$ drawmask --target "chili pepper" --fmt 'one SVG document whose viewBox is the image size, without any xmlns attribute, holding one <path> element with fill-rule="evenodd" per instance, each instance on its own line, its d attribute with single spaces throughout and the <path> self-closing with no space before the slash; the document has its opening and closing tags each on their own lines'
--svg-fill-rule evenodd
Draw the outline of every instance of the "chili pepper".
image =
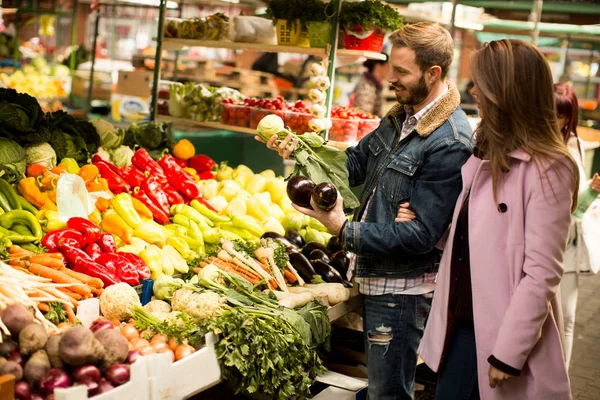
<svg viewBox="0 0 600 400">
<path fill-rule="evenodd" d="M 55 202 L 50 198 L 50 193 L 48 192 L 43 192 L 42 195 L 44 198 L 44 204 L 41 208 L 41 209 L 52 210 L 57 210 L 57 206 Z"/>
<path fill-rule="evenodd" d="M 1 193 L 0 194 L 0 209 L 1 209 L 5 212 L 13 210 L 9 203 L 7 198 Z"/>
<path fill-rule="evenodd" d="M 113 253 L 117 252 L 117 248 L 116 243 L 113 236 L 111 234 L 107 233 L 103 233 L 100 238 L 97 242 L 104 253 L 105 252 L 109 253 Z"/>
<path fill-rule="evenodd" d="M 129 244 L 131 243 L 131 238 L 133 233 L 133 229 L 122 219 L 116 211 L 108 209 L 104 214 L 102 224 L 101 222 L 101 227 L 105 232 L 113 234 L 118 237 L 126 243 Z"/>
<path fill-rule="evenodd" d="M 134 198 L 138 199 L 141 202 L 150 210 L 153 216 L 154 220 L 164 225 L 170 223 L 169 218 L 169 214 L 162 211 L 150 198 L 145 191 L 139 188 L 135 188 L 133 194 Z"/>
<path fill-rule="evenodd" d="M 58 212 L 53 210 L 41 210 L 36 213 L 36 217 L 40 223 L 40 224 L 45 232 L 51 232 L 57 230 L 62 229 L 66 227 L 65 223 L 60 221 L 58 217 Z"/>
<path fill-rule="evenodd" d="M 6 239 L 11 241 L 12 242 L 20 244 L 25 243 L 29 243 L 34 242 L 36 238 L 30 235 L 23 235 L 11 230 L 6 229 L 0 226 L 0 235 L 4 236 Z"/>
<path fill-rule="evenodd" d="M 133 155 L 131 160 L 133 165 L 134 165 L 143 172 L 147 172 L 151 175 L 164 178 L 165 174 L 162 168 L 150 155 L 146 149 L 140 148 Z"/>
<path fill-rule="evenodd" d="M 210 171 L 205 171 L 198 174 L 199 180 L 207 180 L 214 179 L 214 174 Z"/>
<path fill-rule="evenodd" d="M 132 205 L 133 203 L 134 208 L 140 216 L 143 219 L 152 220 L 153 218 L 152 212 L 150 210 L 145 204 L 138 199 L 134 197 L 131 197 Z"/>
<path fill-rule="evenodd" d="M 68 173 L 74 174 L 78 174 L 80 170 L 80 168 L 77 162 L 72 158 L 63 158 L 60 162 L 60 163 L 65 165 L 66 168 Z"/>
<path fill-rule="evenodd" d="M 122 178 L 132 187 L 136 187 L 140 186 L 145 177 L 143 172 L 134 165 L 130 165 L 121 168 L 119 173 Z"/>
<path fill-rule="evenodd" d="M 58 165 L 51 170 L 51 172 L 57 175 L 59 175 L 67 172 L 67 168 L 65 164 L 63 163 L 59 163 Z"/>
<path fill-rule="evenodd" d="M 16 223 L 20 223 L 24 225 L 30 229 L 36 239 L 35 242 L 37 243 L 42 239 L 43 233 L 39 222 L 34 215 L 27 211 L 23 210 L 12 210 L 0 216 L 0 226 L 6 229 L 10 229 Z"/>
<path fill-rule="evenodd" d="M 102 218 L 100 211 L 98 209 L 94 209 L 94 211 L 88 215 L 88 219 L 97 225 L 100 225 Z"/>
<path fill-rule="evenodd" d="M 239 228 L 232 225 L 225 225 L 227 226 L 222 226 L 218 227 L 223 231 L 226 231 L 235 235 L 240 238 L 244 240 L 251 240 L 256 239 L 256 236 L 255 236 L 247 230 L 245 229 Z"/>
<path fill-rule="evenodd" d="M 140 282 L 136 268 L 125 258 L 116 253 L 102 253 L 95 261 L 104 267 L 114 272 L 115 276 L 120 280 L 131 285 L 138 285 Z"/>
<path fill-rule="evenodd" d="M 160 250 L 157 246 L 151 245 L 142 250 L 139 254 L 139 257 L 144 261 L 149 268 L 151 272 L 151 276 L 154 281 L 163 274 L 162 263 L 162 258 Z"/>
<path fill-rule="evenodd" d="M 92 181 L 96 179 L 96 178 L 99 174 L 99 170 L 98 167 L 92 164 L 87 164 L 80 168 L 78 175 L 87 183 Z"/>
<path fill-rule="evenodd" d="M 161 250 L 164 256 L 169 257 L 172 264 L 173 264 L 175 271 L 184 274 L 189 271 L 189 267 L 186 261 L 183 257 L 173 246 L 169 245 L 165 245 Z"/>
<path fill-rule="evenodd" d="M 121 193 L 112 198 L 111 203 L 113 208 L 119 215 L 130 227 L 134 228 L 138 226 L 142 221 L 139 215 L 135 209 L 132 200 L 131 196 L 127 193 Z"/>
<path fill-rule="evenodd" d="M 205 224 L 209 226 L 214 226 L 214 222 L 203 215 L 198 211 L 192 207 L 187 205 L 182 204 L 178 204 L 171 207 L 171 214 L 175 215 L 175 216 L 180 214 L 185 216 L 195 221 L 200 224 Z"/>
<path fill-rule="evenodd" d="M 163 186 L 163 190 L 165 194 L 167 197 L 168 202 L 170 205 L 177 204 L 183 204 L 184 200 L 182 196 L 177 191 L 167 184 Z"/>
<path fill-rule="evenodd" d="M 55 188 L 49 191 L 45 192 L 48 197 L 52 202 L 56 204 L 57 202 L 57 198 L 56 200 L 57 194 L 57 189 Z"/>
<path fill-rule="evenodd" d="M 11 228 L 11 230 L 19 234 L 26 236 L 33 236 L 33 233 L 24 225 L 20 223 L 15 223 Z"/>
<path fill-rule="evenodd" d="M 264 230 L 253 218 L 246 215 L 234 215 L 232 218 L 232 222 L 234 227 L 247 230 L 252 234 L 260 238 L 265 232 Z"/>
<path fill-rule="evenodd" d="M 92 277 L 99 278 L 103 283 L 105 288 L 110 286 L 121 282 L 117 276 L 111 271 L 94 261 L 90 259 L 78 259 L 73 263 L 73 267 L 72 269 L 76 272 L 82 273 L 88 275 Z"/>
<path fill-rule="evenodd" d="M 186 235 L 187 233 L 187 227 L 175 223 L 168 225 L 164 226 L 165 229 L 173 235 L 182 236 Z M 187 220 L 189 221 L 189 217 Z"/>
<path fill-rule="evenodd" d="M 154 221 L 150 220 L 148 221 L 144 221 L 137 225 L 134 231 L 133 235 L 151 244 L 155 244 L 162 248 L 166 242 L 166 237 L 164 228 L 159 224 Z"/>
<path fill-rule="evenodd" d="M 43 173 L 46 169 L 43 165 L 39 164 L 35 163 L 37 164 L 31 164 L 28 168 L 27 166 L 26 175 L 28 177 L 32 177 L 36 178 Z"/>
<path fill-rule="evenodd" d="M 41 189 L 49 190 L 54 188 L 57 186 L 58 178 L 59 180 L 59 175 L 52 173 L 51 171 L 45 170 L 43 173 L 36 178 L 36 181 L 38 185 Z"/>
<path fill-rule="evenodd" d="M 103 212 L 109 209 L 111 205 L 111 200 L 104 197 L 100 197 L 96 200 L 95 207 L 101 212 Z"/>
<path fill-rule="evenodd" d="M 86 253 L 92 260 L 96 261 L 99 256 L 103 254 L 103 252 L 99 245 L 97 243 L 87 244 L 83 249 Z"/>
<path fill-rule="evenodd" d="M 28 201 L 22 196 L 17 194 L 17 199 L 22 209 L 31 212 L 32 214 L 36 214 L 38 210 Z"/>
<path fill-rule="evenodd" d="M 200 191 L 193 178 L 178 165 L 173 156 L 168 154 L 159 159 L 159 165 L 162 167 L 169 182 L 173 187 L 188 197 L 194 199 L 201 196 Z"/>
<path fill-rule="evenodd" d="M 200 231 L 201 231 L 204 242 L 212 244 L 216 244 L 220 242 L 221 236 L 220 231 L 217 229 L 202 225 L 199 225 Z"/>
<path fill-rule="evenodd" d="M 191 249 L 189 245 L 183 238 L 174 235 L 170 235 L 167 239 L 166 243 L 176 249 L 181 255 L 185 259 L 190 261 L 196 258 L 197 254 L 193 251 Z"/>
<path fill-rule="evenodd" d="M 215 222 L 227 222 L 231 220 L 224 216 L 219 215 L 216 210 L 212 209 L 206 204 L 198 199 L 195 199 L 190 202 L 190 206 L 197 210 L 203 215 L 209 219 Z"/>
<path fill-rule="evenodd" d="M 151 279 L 151 272 L 144 260 L 137 255 L 133 253 L 125 252 L 119 252 L 118 254 L 122 257 L 128 260 L 130 264 L 134 267 L 137 273 L 140 280 L 145 279 Z"/>
<path fill-rule="evenodd" d="M 167 197 L 162 188 L 161 181 L 159 177 L 155 176 L 149 176 L 145 178 L 140 187 L 150 198 L 154 204 L 156 204 L 159 208 L 164 214 L 169 215 L 170 211 L 170 206 Z"/>
<path fill-rule="evenodd" d="M 18 189 L 21 195 L 29 202 L 37 208 L 41 208 L 45 203 L 45 198 L 42 194 L 36 183 L 36 178 L 30 177 L 28 178 L 21 179 L 18 185 Z"/>
<path fill-rule="evenodd" d="M 117 166 L 111 166 L 109 162 L 103 161 L 96 161 L 92 164 L 98 167 L 101 176 L 107 180 L 109 189 L 114 193 L 117 194 L 124 192 L 129 192 L 131 188 L 118 174 L 114 172 L 112 168 Z"/>
<path fill-rule="evenodd" d="M 67 227 L 79 231 L 83 236 L 83 244 L 90 244 L 94 243 L 98 241 L 102 233 L 98 227 L 93 223 L 85 218 L 77 217 L 71 217 L 67 222 Z"/>
<path fill-rule="evenodd" d="M 9 204 L 12 209 L 23 209 L 19 201 L 18 202 L 17 194 L 13 187 L 5 180 L 0 178 L 0 192 L 7 200 Z"/>
<path fill-rule="evenodd" d="M 84 238 L 82 233 L 74 229 L 66 228 L 62 228 L 64 229 L 55 230 L 48 233 L 44 236 L 41 242 L 41 245 L 46 248 L 50 251 L 55 251 L 59 245 L 59 241 L 66 238 L 76 240 L 78 248 L 82 247 L 84 243 Z"/>
<path fill-rule="evenodd" d="M 214 160 L 207 156 L 202 154 L 198 154 L 189 159 L 188 162 L 188 166 L 196 170 L 198 174 L 200 174 L 207 171 L 211 171 L 215 165 Z"/>
<path fill-rule="evenodd" d="M 188 217 L 182 214 L 176 214 L 173 218 L 173 223 L 179 226 L 183 226 L 189 229 L 191 218 Z"/>
<path fill-rule="evenodd" d="M 190 225 L 187 232 L 188 232 L 189 237 L 195 240 L 199 241 L 203 241 L 203 236 L 198 224 L 193 220 L 190 219 Z"/>
</svg>

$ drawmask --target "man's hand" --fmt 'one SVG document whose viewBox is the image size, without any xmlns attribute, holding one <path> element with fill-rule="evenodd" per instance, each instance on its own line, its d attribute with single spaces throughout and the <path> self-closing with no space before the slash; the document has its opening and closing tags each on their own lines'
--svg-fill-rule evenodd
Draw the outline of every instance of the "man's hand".
<svg viewBox="0 0 600 400">
<path fill-rule="evenodd" d="M 266 143 L 267 148 L 277 151 L 280 156 L 287 160 L 295 149 L 298 143 L 297 139 L 293 140 L 291 135 L 289 135 L 278 145 L 275 144 L 279 136 L 274 135 L 266 142 L 258 135 L 254 137 L 258 142 Z"/>
<path fill-rule="evenodd" d="M 504 382 L 514 377 L 511 375 L 501 371 L 494 367 L 490 365 L 489 370 L 489 384 L 490 388 L 494 389 L 494 388 L 502 386 Z"/>
<path fill-rule="evenodd" d="M 407 201 L 406 203 L 401 204 L 396 218 L 395 217 L 395 222 L 411 222 L 415 217 L 416 219 L 416 214 L 410 209 L 410 205 Z"/>
<path fill-rule="evenodd" d="M 311 205 L 314 210 L 307 209 L 292 203 L 294 208 L 304 214 L 314 218 L 321 222 L 328 230 L 332 235 L 339 235 L 341 229 L 344 223 L 347 219 L 343 210 L 343 200 L 338 191 L 338 196 L 337 201 L 333 209 L 329 211 L 324 211 L 317 206 L 311 198 Z"/>
</svg>

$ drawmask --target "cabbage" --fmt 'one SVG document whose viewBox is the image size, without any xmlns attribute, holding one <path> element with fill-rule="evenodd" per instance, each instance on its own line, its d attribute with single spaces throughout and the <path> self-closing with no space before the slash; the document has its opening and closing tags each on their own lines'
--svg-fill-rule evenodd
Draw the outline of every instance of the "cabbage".
<svg viewBox="0 0 600 400">
<path fill-rule="evenodd" d="M 131 160 L 134 154 L 134 152 L 130 147 L 126 146 L 122 146 L 109 151 L 111 158 L 110 156 L 111 161 L 115 164 L 120 168 L 126 166 L 131 165 Z"/>
<path fill-rule="evenodd" d="M 96 130 L 100 138 L 100 145 L 106 149 L 111 149 L 116 148 L 121 145 L 124 137 L 124 132 L 116 128 L 110 123 L 104 120 L 100 119 L 96 119 L 90 121 Z"/>
<path fill-rule="evenodd" d="M 102 160 L 107 161 L 111 161 L 111 157 L 109 153 L 103 147 L 99 147 L 96 154 L 94 155 L 98 155 Z"/>
<path fill-rule="evenodd" d="M 13 141 L 5 138 L 0 138 L 0 173 L 3 179 L 7 180 L 9 183 L 16 182 L 25 176 L 26 169 L 26 152 L 20 145 Z"/>
<path fill-rule="evenodd" d="M 57 157 L 55 152 L 51 145 L 47 143 L 41 143 L 39 144 L 29 145 L 25 146 L 26 158 L 26 162 L 27 166 L 34 164 L 39 164 L 43 166 L 48 170 L 50 170 L 56 166 L 57 162 Z"/>
</svg>

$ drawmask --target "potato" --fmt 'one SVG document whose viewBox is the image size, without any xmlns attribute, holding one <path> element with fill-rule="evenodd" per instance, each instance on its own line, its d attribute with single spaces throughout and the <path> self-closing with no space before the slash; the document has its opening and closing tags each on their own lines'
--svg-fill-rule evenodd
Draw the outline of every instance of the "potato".
<svg viewBox="0 0 600 400">
<path fill-rule="evenodd" d="M 7 338 L 1 343 L 0 344 L 0 356 L 5 357 L 12 353 L 14 350 L 18 348 L 18 344 L 9 338 Z"/>
<path fill-rule="evenodd" d="M 33 354 L 30 358 L 25 365 L 23 372 L 25 380 L 33 387 L 35 385 L 39 382 L 41 378 L 45 376 L 51 368 L 50 362 L 47 354 L 44 350 L 40 350 Z"/>
<path fill-rule="evenodd" d="M 105 329 L 96 332 L 94 334 L 97 340 L 101 343 L 104 348 L 103 366 L 106 367 L 116 364 L 123 363 L 127 357 L 129 349 L 129 345 L 127 340 L 124 336 L 112 329 Z"/>
<path fill-rule="evenodd" d="M 59 344 L 61 339 L 61 335 L 55 335 L 50 337 L 46 345 L 45 349 L 52 367 L 61 369 L 65 366 L 59 354 Z"/>
<path fill-rule="evenodd" d="M 21 330 L 19 337 L 19 343 L 20 351 L 22 355 L 30 355 L 36 352 L 36 351 L 44 349 L 49 338 L 49 336 L 45 328 L 38 324 L 30 324 Z"/>
<path fill-rule="evenodd" d="M 59 343 L 59 355 L 63 362 L 72 366 L 79 366 L 89 364 L 94 364 L 103 360 L 104 356 L 104 348 L 89 329 L 83 326 L 74 326 L 62 334 L 62 337 Z"/>
<path fill-rule="evenodd" d="M 32 324 L 34 321 L 34 316 L 32 312 L 24 306 L 17 303 L 8 305 L 4 310 L 0 311 L 0 318 L 9 330 L 14 338 L 18 337 L 21 331 L 28 325 Z"/>
<path fill-rule="evenodd" d="M 13 361 L 8 361 L 1 367 L 0 368 L 0 376 L 3 375 L 10 374 L 14 376 L 16 381 L 20 381 L 23 377 L 23 370 L 21 366 L 17 363 Z"/>
</svg>

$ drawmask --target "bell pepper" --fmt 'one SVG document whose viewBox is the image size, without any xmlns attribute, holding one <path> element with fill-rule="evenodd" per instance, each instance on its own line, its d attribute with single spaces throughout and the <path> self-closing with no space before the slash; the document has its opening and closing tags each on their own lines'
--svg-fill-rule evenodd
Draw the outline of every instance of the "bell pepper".
<svg viewBox="0 0 600 400">
<path fill-rule="evenodd" d="M 139 215 L 142 219 L 150 220 L 154 219 L 152 213 L 148 207 L 142 202 L 138 199 L 134 197 L 131 197 L 132 205 L 133 203 L 134 208 Z"/>
<path fill-rule="evenodd" d="M 53 202 L 55 205 L 57 202 L 57 190 L 55 187 L 54 189 L 44 192 L 44 194 L 46 194 L 49 200 Z"/>
<path fill-rule="evenodd" d="M 23 235 L 17 232 L 10 230 L 4 228 L 0 226 L 0 236 L 1 236 L 14 243 L 21 244 L 34 242 L 36 238 L 31 235 Z"/>
<path fill-rule="evenodd" d="M 130 264 L 134 267 L 137 273 L 140 280 L 145 279 L 151 279 L 151 271 L 143 260 L 137 255 L 133 253 L 120 251 L 118 254 L 122 257 L 128 260 Z"/>
<path fill-rule="evenodd" d="M 164 172 L 162 168 L 150 155 L 146 149 L 140 148 L 133 155 L 131 160 L 133 165 L 135 166 L 143 172 L 147 172 L 151 175 L 156 176 L 160 178 L 165 178 Z"/>
<path fill-rule="evenodd" d="M 48 192 L 43 192 L 42 195 L 44 199 L 44 204 L 41 208 L 41 209 L 50 210 L 58 210 L 57 207 L 56 203 L 50 198 L 50 193 Z"/>
<path fill-rule="evenodd" d="M 24 225 L 31 230 L 32 234 L 35 239 L 33 242 L 38 243 L 42 239 L 43 233 L 41 226 L 39 222 L 35 216 L 28 211 L 22 210 L 12 210 L 4 214 L 0 215 L 0 226 L 6 229 L 10 229 L 16 223 L 20 223 Z"/>
<path fill-rule="evenodd" d="M 211 210 L 207 205 L 201 202 L 197 199 L 195 199 L 190 202 L 190 206 L 197 210 L 203 215 L 214 222 L 227 222 L 231 220 L 227 217 L 219 215 L 215 210 Z"/>
<path fill-rule="evenodd" d="M 95 206 L 100 212 L 104 212 L 110 208 L 111 204 L 111 200 L 107 198 L 103 197 L 99 197 L 96 201 Z"/>
<path fill-rule="evenodd" d="M 163 264 L 162 257 L 160 250 L 157 246 L 151 245 L 142 250 L 139 254 L 139 257 L 144 261 L 149 268 L 151 272 L 151 277 L 154 281 L 163 274 L 163 270 L 162 265 Z"/>
<path fill-rule="evenodd" d="M 218 195 L 219 189 L 219 184 L 216 180 L 212 179 L 214 180 L 203 180 L 199 183 L 200 189 L 202 194 L 205 199 L 211 199 Z M 285 193 L 285 189 L 284 187 L 284 191 Z"/>
<path fill-rule="evenodd" d="M 90 192 L 99 192 L 101 191 L 110 192 L 110 191 L 107 180 L 98 176 L 93 180 L 91 181 L 86 183 L 86 187 L 89 193 Z"/>
<path fill-rule="evenodd" d="M 92 222 L 97 225 L 100 225 L 102 221 L 102 217 L 101 213 L 98 209 L 94 209 L 88 216 L 88 219 Z"/>
<path fill-rule="evenodd" d="M 83 235 L 83 240 L 84 244 L 91 244 L 97 242 L 100 238 L 102 233 L 98 226 L 92 222 L 84 218 L 78 217 L 71 217 L 67 222 L 67 227 L 75 230 L 79 232 Z"/>
<path fill-rule="evenodd" d="M 17 194 L 13 187 L 5 180 L 0 178 L 0 192 L 6 199 L 11 209 L 23 209 L 17 197 Z"/>
<path fill-rule="evenodd" d="M 208 171 L 210 171 L 214 168 L 215 164 L 214 160 L 207 156 L 202 154 L 199 154 L 192 157 L 188 160 L 188 166 L 196 170 L 198 174 Z"/>
<path fill-rule="evenodd" d="M 58 182 L 59 177 L 60 176 L 51 172 L 52 171 L 45 170 L 42 174 L 37 177 L 36 180 L 37 183 L 40 188 L 46 190 L 50 190 L 56 187 Z"/>
<path fill-rule="evenodd" d="M 209 219 L 203 215 L 198 211 L 190 206 L 182 204 L 178 204 L 171 207 L 171 214 L 176 216 L 180 214 L 189 218 L 201 224 L 206 224 L 210 226 L 214 226 L 214 222 Z"/>
<path fill-rule="evenodd" d="M 102 222 L 101 227 L 105 232 L 110 233 L 120 238 L 124 242 L 128 244 L 131 243 L 131 239 L 133 234 L 133 230 L 120 216 L 115 210 L 109 209 L 104 213 Z"/>
<path fill-rule="evenodd" d="M 90 259 L 77 259 L 72 265 L 72 269 L 76 272 L 82 273 L 95 278 L 101 279 L 105 288 L 110 286 L 121 282 L 117 276 L 111 271 L 94 261 Z"/>
<path fill-rule="evenodd" d="M 164 225 L 170 223 L 169 217 L 169 213 L 166 213 L 154 203 L 145 191 L 139 188 L 135 188 L 133 194 L 134 198 L 135 198 L 142 202 L 151 212 L 155 221 Z"/>
<path fill-rule="evenodd" d="M 49 232 L 65 228 L 67 224 L 59 220 L 58 216 L 58 212 L 53 210 L 41 210 L 36 213 L 36 217 L 40 223 L 40 224 L 45 232 Z"/>
<path fill-rule="evenodd" d="M 80 169 L 78 173 L 79 176 L 83 179 L 86 184 L 89 182 L 94 181 L 99 174 L 99 170 L 98 167 L 92 164 L 87 164 L 80 168 Z"/>
<path fill-rule="evenodd" d="M 227 215 L 231 216 L 236 215 L 246 215 L 247 211 L 247 208 L 245 199 L 240 197 L 237 197 L 233 199 L 228 203 L 226 210 Z"/>
<path fill-rule="evenodd" d="M 164 252 L 161 250 L 159 250 L 162 263 L 162 272 L 167 275 L 172 276 L 175 272 L 175 264 L 174 264 L 172 259 L 169 254 Z"/>
<path fill-rule="evenodd" d="M 76 230 L 68 228 L 62 228 L 64 229 L 55 230 L 48 233 L 44 236 L 41 242 L 42 246 L 48 249 L 48 251 L 56 251 L 59 245 L 59 241 L 67 238 L 75 240 L 79 248 L 83 246 L 84 242 L 84 238 L 82 233 Z"/>
<path fill-rule="evenodd" d="M 145 178 L 140 187 L 148 196 L 158 207 L 164 214 L 169 215 L 170 211 L 170 205 L 167 197 L 162 188 L 162 183 L 161 179 L 155 176 L 149 176 Z"/>
<path fill-rule="evenodd" d="M 111 203 L 113 208 L 130 227 L 135 228 L 142 222 L 141 218 L 135 209 L 132 200 L 131 196 L 127 193 L 121 193 L 112 198 Z"/>
<path fill-rule="evenodd" d="M 20 180 L 18 186 L 19 193 L 29 202 L 37 208 L 43 207 L 46 201 L 39 188 L 36 183 L 36 179 L 32 177 L 28 177 Z"/>
<path fill-rule="evenodd" d="M 196 258 L 197 254 L 193 251 L 191 249 L 189 245 L 183 238 L 172 235 L 167 238 L 167 245 L 171 246 L 177 250 L 182 257 L 186 260 L 190 261 Z"/>
<path fill-rule="evenodd" d="M 184 199 L 181 194 L 180 195 L 177 191 L 167 184 L 166 183 L 163 187 L 164 192 L 167 197 L 168 202 L 170 205 L 177 204 L 184 204 Z"/>
<path fill-rule="evenodd" d="M 131 285 L 138 285 L 140 282 L 136 269 L 128 260 L 117 253 L 102 253 L 95 261 L 112 272 L 113 270 L 115 276 L 120 280 Z"/>
<path fill-rule="evenodd" d="M 98 246 L 99 245 L 103 252 L 112 253 L 118 252 L 117 251 L 117 246 L 114 238 L 112 234 L 107 233 L 103 233 L 97 242 Z"/>
<path fill-rule="evenodd" d="M 131 165 L 120 168 L 120 175 L 132 188 L 140 186 L 145 177 L 143 172 L 134 165 Z"/>
<path fill-rule="evenodd" d="M 82 248 L 77 246 L 77 239 L 72 238 L 68 237 L 65 237 L 58 240 L 55 250 L 57 250 L 64 256 L 68 263 L 74 265 L 76 261 L 80 259 L 91 260 L 91 258 Z"/>
<path fill-rule="evenodd" d="M 68 173 L 74 174 L 78 174 L 80 170 L 80 168 L 77 162 L 72 158 L 63 158 L 60 162 L 60 163 L 65 165 Z"/>
<path fill-rule="evenodd" d="M 200 180 L 197 171 L 192 168 L 183 168 L 183 171 L 187 172 L 193 179 L 196 183 L 197 182 Z"/>
<path fill-rule="evenodd" d="M 189 271 L 189 267 L 186 261 L 182 256 L 173 246 L 169 245 L 165 245 L 161 250 L 163 254 L 170 258 L 171 262 L 174 267 L 175 271 L 184 274 Z"/>
<path fill-rule="evenodd" d="M 59 175 L 63 173 L 68 173 L 66 165 L 63 163 L 59 163 L 58 165 L 51 170 L 51 172 L 57 175 Z"/>
<path fill-rule="evenodd" d="M 259 201 L 254 198 L 250 197 L 246 200 L 246 204 L 247 214 L 252 217 L 259 221 L 265 221 L 269 216 L 269 214 L 265 214 L 259 204 Z"/>
<path fill-rule="evenodd" d="M 151 244 L 154 244 L 160 247 L 164 246 L 166 242 L 166 237 L 164 228 L 159 224 L 154 221 L 142 221 L 135 229 L 133 233 L 134 236 L 143 240 Z"/>
<path fill-rule="evenodd" d="M 195 199 L 201 196 L 199 188 L 191 175 L 184 171 L 177 163 L 172 155 L 167 154 L 161 158 L 158 163 L 162 167 L 169 182 L 172 186 L 183 194 L 191 199 Z"/>
<path fill-rule="evenodd" d="M 28 177 L 32 177 L 36 178 L 43 173 L 46 169 L 43 165 L 35 163 L 28 166 L 26 170 L 26 176 Z"/>
<path fill-rule="evenodd" d="M 187 168 L 188 166 L 188 165 L 187 161 L 180 158 L 174 156 L 173 158 L 174 158 L 178 165 L 182 168 Z"/>
<path fill-rule="evenodd" d="M 91 243 L 93 244 L 89 244 L 82 249 L 86 252 L 86 253 L 92 260 L 96 261 L 98 257 L 103 254 L 103 252 L 99 245 L 96 243 Z"/>
<path fill-rule="evenodd" d="M 21 209 L 31 212 L 32 214 L 36 214 L 38 210 L 28 201 L 22 196 L 17 194 L 17 201 L 18 199 L 20 206 L 21 204 Z"/>
<path fill-rule="evenodd" d="M 112 169 L 117 167 L 108 162 L 101 160 L 97 160 L 92 163 L 98 168 L 101 176 L 107 180 L 108 187 L 113 193 L 118 194 L 124 192 L 129 192 L 131 188 L 123 179 L 119 174 Z"/>
<path fill-rule="evenodd" d="M 257 237 L 261 237 L 265 232 L 263 228 L 251 217 L 247 216 L 237 215 L 232 217 L 232 222 L 234 227 L 246 230 Z"/>
<path fill-rule="evenodd" d="M 200 181 L 209 180 L 214 180 L 215 178 L 214 174 L 210 171 L 205 171 L 198 174 L 198 177 Z"/>
</svg>

